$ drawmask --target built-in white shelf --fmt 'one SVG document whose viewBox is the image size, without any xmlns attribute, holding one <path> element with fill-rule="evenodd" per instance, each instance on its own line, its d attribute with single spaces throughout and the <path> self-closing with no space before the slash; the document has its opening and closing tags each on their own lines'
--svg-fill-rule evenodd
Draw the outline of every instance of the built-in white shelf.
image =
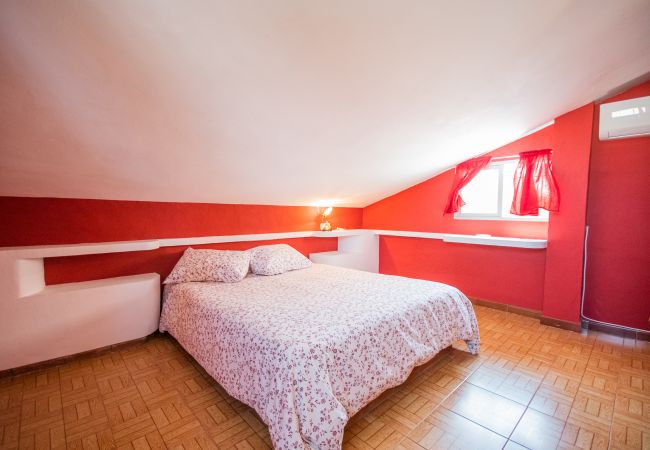
<svg viewBox="0 0 650 450">
<path fill-rule="evenodd" d="M 547 247 L 547 240 L 541 239 L 514 238 L 510 237 L 497 237 L 485 235 L 471 235 L 408 231 L 392 230 L 374 230 L 379 236 L 392 236 L 442 240 L 443 242 L 481 245 L 534 249 L 543 249 Z"/>
<path fill-rule="evenodd" d="M 543 249 L 547 247 L 547 240 L 539 239 L 530 239 L 518 238 L 500 237 L 477 235 L 444 234 L 443 238 L 443 242 L 481 245 L 535 249 Z"/>
<path fill-rule="evenodd" d="M 44 258 L 72 256 L 154 250 L 163 247 L 198 245 L 220 243 L 275 240 L 310 237 L 323 238 L 335 238 L 347 236 L 353 236 L 373 232 L 369 230 L 337 230 L 329 232 L 314 231 L 234 235 L 211 236 L 186 238 L 175 238 L 151 240 L 106 242 L 100 243 L 89 243 L 11 247 L 0 247 L 0 255 L 20 259 Z"/>
<path fill-rule="evenodd" d="M 437 239 L 452 243 L 515 247 L 537 249 L 547 248 L 547 240 L 489 236 L 483 235 L 471 235 L 392 230 L 353 229 L 355 230 L 311 231 L 213 236 L 185 238 L 175 238 L 152 240 L 126 241 L 57 245 L 6 247 L 0 248 L 0 255 L 17 259 L 25 259 L 57 257 L 153 250 L 163 247 L 200 245 L 220 243 L 275 240 L 310 237 L 321 238 L 336 238 L 366 235 L 393 236 L 427 239 Z"/>
<path fill-rule="evenodd" d="M 76 244 L 11 247 L 0 247 L 0 254 L 10 257 L 21 259 L 59 257 L 95 254 L 115 253 L 137 251 L 153 250 L 160 247 L 158 240 L 143 240 L 141 241 L 132 241 Z"/>
<path fill-rule="evenodd" d="M 311 237 L 322 238 L 334 238 L 357 235 L 368 232 L 370 230 L 337 230 L 329 232 L 315 231 L 283 232 L 277 233 L 246 234 L 242 235 L 229 235 L 186 238 L 159 239 L 160 247 L 198 245 L 235 242 L 260 241 L 299 238 Z"/>
<path fill-rule="evenodd" d="M 409 237 L 413 238 L 434 239 L 443 239 L 444 235 L 443 233 L 425 232 L 408 231 L 394 230 L 372 230 L 377 234 L 383 236 L 388 236 Z"/>
<path fill-rule="evenodd" d="M 323 231 L 319 231 L 313 232 L 313 237 L 323 238 L 340 237 L 358 236 L 362 235 L 375 234 L 375 230 L 359 229 L 353 229 L 351 230 L 341 230 Z"/>
</svg>

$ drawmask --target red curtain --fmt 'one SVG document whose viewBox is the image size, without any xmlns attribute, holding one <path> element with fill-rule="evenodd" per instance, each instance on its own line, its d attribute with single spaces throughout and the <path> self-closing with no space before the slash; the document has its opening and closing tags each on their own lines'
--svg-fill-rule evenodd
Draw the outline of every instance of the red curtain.
<svg viewBox="0 0 650 450">
<path fill-rule="evenodd" d="M 445 214 L 458 212 L 465 203 L 460 196 L 460 190 L 465 186 L 484 168 L 490 163 L 491 157 L 487 156 L 472 159 L 457 165 L 455 171 L 455 176 L 444 213 Z"/>
<path fill-rule="evenodd" d="M 550 211 L 559 211 L 560 195 L 558 185 L 552 171 L 552 163 L 551 158 L 552 150 L 545 149 L 519 153 L 519 162 L 514 177 L 514 195 L 510 213 L 522 216 L 528 215 L 537 216 L 540 208 Z"/>
</svg>

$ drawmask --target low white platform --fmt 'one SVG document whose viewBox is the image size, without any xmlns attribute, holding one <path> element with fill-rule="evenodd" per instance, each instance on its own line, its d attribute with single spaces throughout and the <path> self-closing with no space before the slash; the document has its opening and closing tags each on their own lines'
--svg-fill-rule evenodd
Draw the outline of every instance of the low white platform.
<svg viewBox="0 0 650 450">
<path fill-rule="evenodd" d="M 125 252 L 155 249 L 159 247 L 158 241 L 130 241 L 122 242 L 65 245 L 11 247 L 0 249 L 0 332 L 0 371 L 99 348 L 147 336 L 157 329 L 160 310 L 160 276 L 156 273 L 47 286 L 44 280 L 44 258 L 53 257 Z"/>
<path fill-rule="evenodd" d="M 38 293 L 18 298 L 8 298 L 4 293 L 0 299 L 0 328 L 2 335 L 0 342 L 0 370 L 7 369 L 78 353 L 146 336 L 157 330 L 160 311 L 160 278 L 158 274 L 139 275 L 77 283 L 71 283 L 46 287 Z"/>
</svg>

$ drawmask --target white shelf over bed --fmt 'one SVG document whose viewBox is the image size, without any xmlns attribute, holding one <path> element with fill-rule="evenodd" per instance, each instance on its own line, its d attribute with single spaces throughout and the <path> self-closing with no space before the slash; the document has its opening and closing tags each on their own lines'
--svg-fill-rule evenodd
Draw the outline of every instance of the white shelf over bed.
<svg viewBox="0 0 650 450">
<path fill-rule="evenodd" d="M 0 247 L 0 255 L 7 257 L 10 256 L 18 259 L 25 258 L 43 258 L 73 256 L 95 254 L 115 253 L 136 251 L 153 250 L 160 247 L 158 240 L 144 240 L 140 241 L 131 241 L 75 244 L 11 247 Z"/>
<path fill-rule="evenodd" d="M 337 230 L 329 232 L 315 231 L 283 232 L 277 233 L 250 234 L 213 236 L 186 238 L 159 239 L 160 247 L 212 244 L 217 243 L 261 241 L 287 239 L 313 237 L 318 238 L 334 238 L 350 236 L 355 236 L 371 232 L 371 230 Z"/>
</svg>

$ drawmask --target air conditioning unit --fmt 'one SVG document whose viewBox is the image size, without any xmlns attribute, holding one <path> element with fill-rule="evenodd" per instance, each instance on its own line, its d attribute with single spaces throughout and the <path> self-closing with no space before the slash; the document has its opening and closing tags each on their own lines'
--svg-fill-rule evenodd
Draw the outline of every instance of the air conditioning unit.
<svg viewBox="0 0 650 450">
<path fill-rule="evenodd" d="M 617 139 L 650 135 L 650 96 L 646 96 L 633 99 L 603 104 L 600 105 L 600 117 L 599 140 L 606 140 Z"/>
</svg>

